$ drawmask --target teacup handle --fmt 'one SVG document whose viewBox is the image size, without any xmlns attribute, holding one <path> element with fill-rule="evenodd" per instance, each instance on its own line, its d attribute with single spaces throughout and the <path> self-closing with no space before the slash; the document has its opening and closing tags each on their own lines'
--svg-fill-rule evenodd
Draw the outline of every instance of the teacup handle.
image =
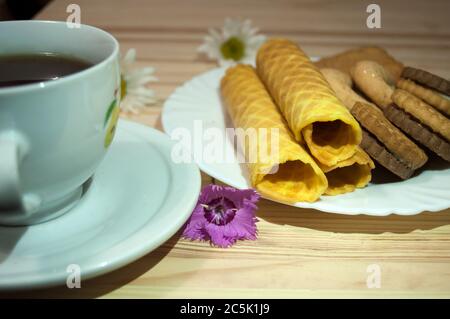
<svg viewBox="0 0 450 319">
<path fill-rule="evenodd" d="M 25 212 L 25 208 L 22 200 L 22 196 L 20 187 L 19 166 L 21 161 L 28 151 L 28 144 L 26 139 L 23 135 L 13 131 L 8 131 L 6 132 L 0 132 L 0 210 L 0 214 L 4 212 Z"/>
</svg>

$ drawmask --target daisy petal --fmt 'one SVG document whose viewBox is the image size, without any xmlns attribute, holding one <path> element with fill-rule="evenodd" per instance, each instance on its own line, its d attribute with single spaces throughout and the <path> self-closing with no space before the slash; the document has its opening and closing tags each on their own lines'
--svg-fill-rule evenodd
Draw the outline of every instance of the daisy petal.
<svg viewBox="0 0 450 319">
<path fill-rule="evenodd" d="M 260 45 L 265 41 L 265 37 L 257 34 L 258 32 L 258 28 L 252 26 L 251 21 L 247 19 L 243 21 L 227 18 L 224 20 L 224 25 L 220 31 L 212 28 L 208 30 L 209 34 L 205 37 L 202 45 L 198 47 L 197 51 L 207 55 L 209 59 L 214 60 L 221 66 L 230 66 L 236 63 L 248 63 L 254 65 L 255 63 L 256 52 Z"/>
<path fill-rule="evenodd" d="M 139 113 L 139 109 L 152 104 L 156 103 L 155 92 L 147 87 L 150 82 L 154 82 L 158 80 L 153 74 L 156 70 L 152 67 L 145 67 L 138 69 L 132 68 L 132 65 L 136 59 L 136 49 L 129 49 L 127 52 L 121 62 L 121 76 L 123 80 L 123 88 L 124 96 L 120 104 L 121 110 L 133 113 Z"/>
</svg>

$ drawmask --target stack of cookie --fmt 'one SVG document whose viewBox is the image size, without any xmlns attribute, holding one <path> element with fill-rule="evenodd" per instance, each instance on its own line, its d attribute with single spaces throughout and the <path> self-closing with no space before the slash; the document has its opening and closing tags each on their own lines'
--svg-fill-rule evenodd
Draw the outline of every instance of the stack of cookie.
<svg viewBox="0 0 450 319">
<path fill-rule="evenodd" d="M 385 113 L 389 120 L 418 142 L 444 159 L 450 162 L 450 102 L 449 97 L 450 93 L 450 82 L 438 76 L 425 71 L 409 67 L 406 67 L 402 73 L 402 77 L 397 83 L 397 87 L 391 97 L 393 102 L 385 109 Z"/>
<path fill-rule="evenodd" d="M 409 178 L 416 170 L 425 164 L 428 158 L 422 149 L 421 149 L 388 120 L 380 109 L 375 105 L 354 91 L 352 80 L 350 76 L 336 69 L 327 69 L 320 69 L 336 93 L 360 124 L 363 132 L 361 147 L 375 160 L 390 171 L 403 179 Z"/>
<path fill-rule="evenodd" d="M 425 71 L 403 66 L 381 49 L 370 49 L 371 54 L 364 58 L 364 53 L 368 50 L 363 48 L 342 53 L 333 58 L 328 58 L 318 64 L 323 74 L 338 96 L 359 122 L 364 131 L 361 146 L 368 154 L 380 164 L 398 176 L 404 179 L 409 178 L 415 171 L 426 163 L 428 158 L 424 151 L 417 145 L 424 146 L 446 160 L 450 162 L 450 101 L 448 97 L 450 89 L 449 81 Z"/>
</svg>

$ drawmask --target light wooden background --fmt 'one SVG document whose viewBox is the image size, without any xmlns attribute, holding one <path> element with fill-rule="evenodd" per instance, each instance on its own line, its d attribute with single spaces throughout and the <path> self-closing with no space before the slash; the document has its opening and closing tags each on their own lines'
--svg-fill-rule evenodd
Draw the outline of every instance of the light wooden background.
<svg viewBox="0 0 450 319">
<path fill-rule="evenodd" d="M 407 217 L 391 216 L 385 218 L 328 214 L 306 209 L 297 209 L 262 200 L 258 212 L 259 240 L 242 242 L 229 249 L 210 248 L 208 244 L 179 240 L 179 233 L 158 249 L 132 264 L 105 276 L 82 283 L 82 289 L 74 290 L 60 288 L 24 294 L 39 297 L 157 297 L 284 297 L 450 297 L 450 210 Z M 131 119 L 160 128 L 159 116 L 164 101 L 176 87 L 193 76 L 210 69 L 216 65 L 195 53 L 208 27 L 221 26 L 225 17 L 250 18 L 268 36 L 285 36 L 298 41 L 309 55 L 326 56 L 355 46 L 380 45 L 406 64 L 424 68 L 450 78 L 450 34 L 450 1 L 378 1 L 382 11 L 382 28 L 377 30 L 366 29 L 366 8 L 370 1 L 221 0 L 149 0 L 121 1 L 95 0 L 66 0 L 53 2 L 37 15 L 37 19 L 66 20 L 66 5 L 75 2 L 81 6 L 82 22 L 103 28 L 117 37 L 124 52 L 129 48 L 137 48 L 139 66 L 150 65 L 156 67 L 160 81 L 152 86 L 157 91 L 160 103 Z M 381 267 L 381 289 L 368 289 L 366 285 L 367 266 L 374 263 Z M 204 185 L 212 179 L 203 174 Z"/>
</svg>

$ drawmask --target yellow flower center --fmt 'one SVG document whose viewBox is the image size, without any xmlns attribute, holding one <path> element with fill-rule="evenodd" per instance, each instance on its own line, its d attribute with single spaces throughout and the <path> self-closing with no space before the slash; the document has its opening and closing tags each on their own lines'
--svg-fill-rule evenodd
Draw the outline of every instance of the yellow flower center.
<svg viewBox="0 0 450 319">
<path fill-rule="evenodd" d="M 242 40 L 236 37 L 230 37 L 227 41 L 222 44 L 220 50 L 222 54 L 225 59 L 231 59 L 235 61 L 239 61 L 240 60 L 244 57 L 245 53 L 245 45 Z"/>
<path fill-rule="evenodd" d="M 121 75 L 121 95 L 120 100 L 124 100 L 123 99 L 127 92 L 127 84 L 125 80 L 123 75 Z"/>
</svg>

